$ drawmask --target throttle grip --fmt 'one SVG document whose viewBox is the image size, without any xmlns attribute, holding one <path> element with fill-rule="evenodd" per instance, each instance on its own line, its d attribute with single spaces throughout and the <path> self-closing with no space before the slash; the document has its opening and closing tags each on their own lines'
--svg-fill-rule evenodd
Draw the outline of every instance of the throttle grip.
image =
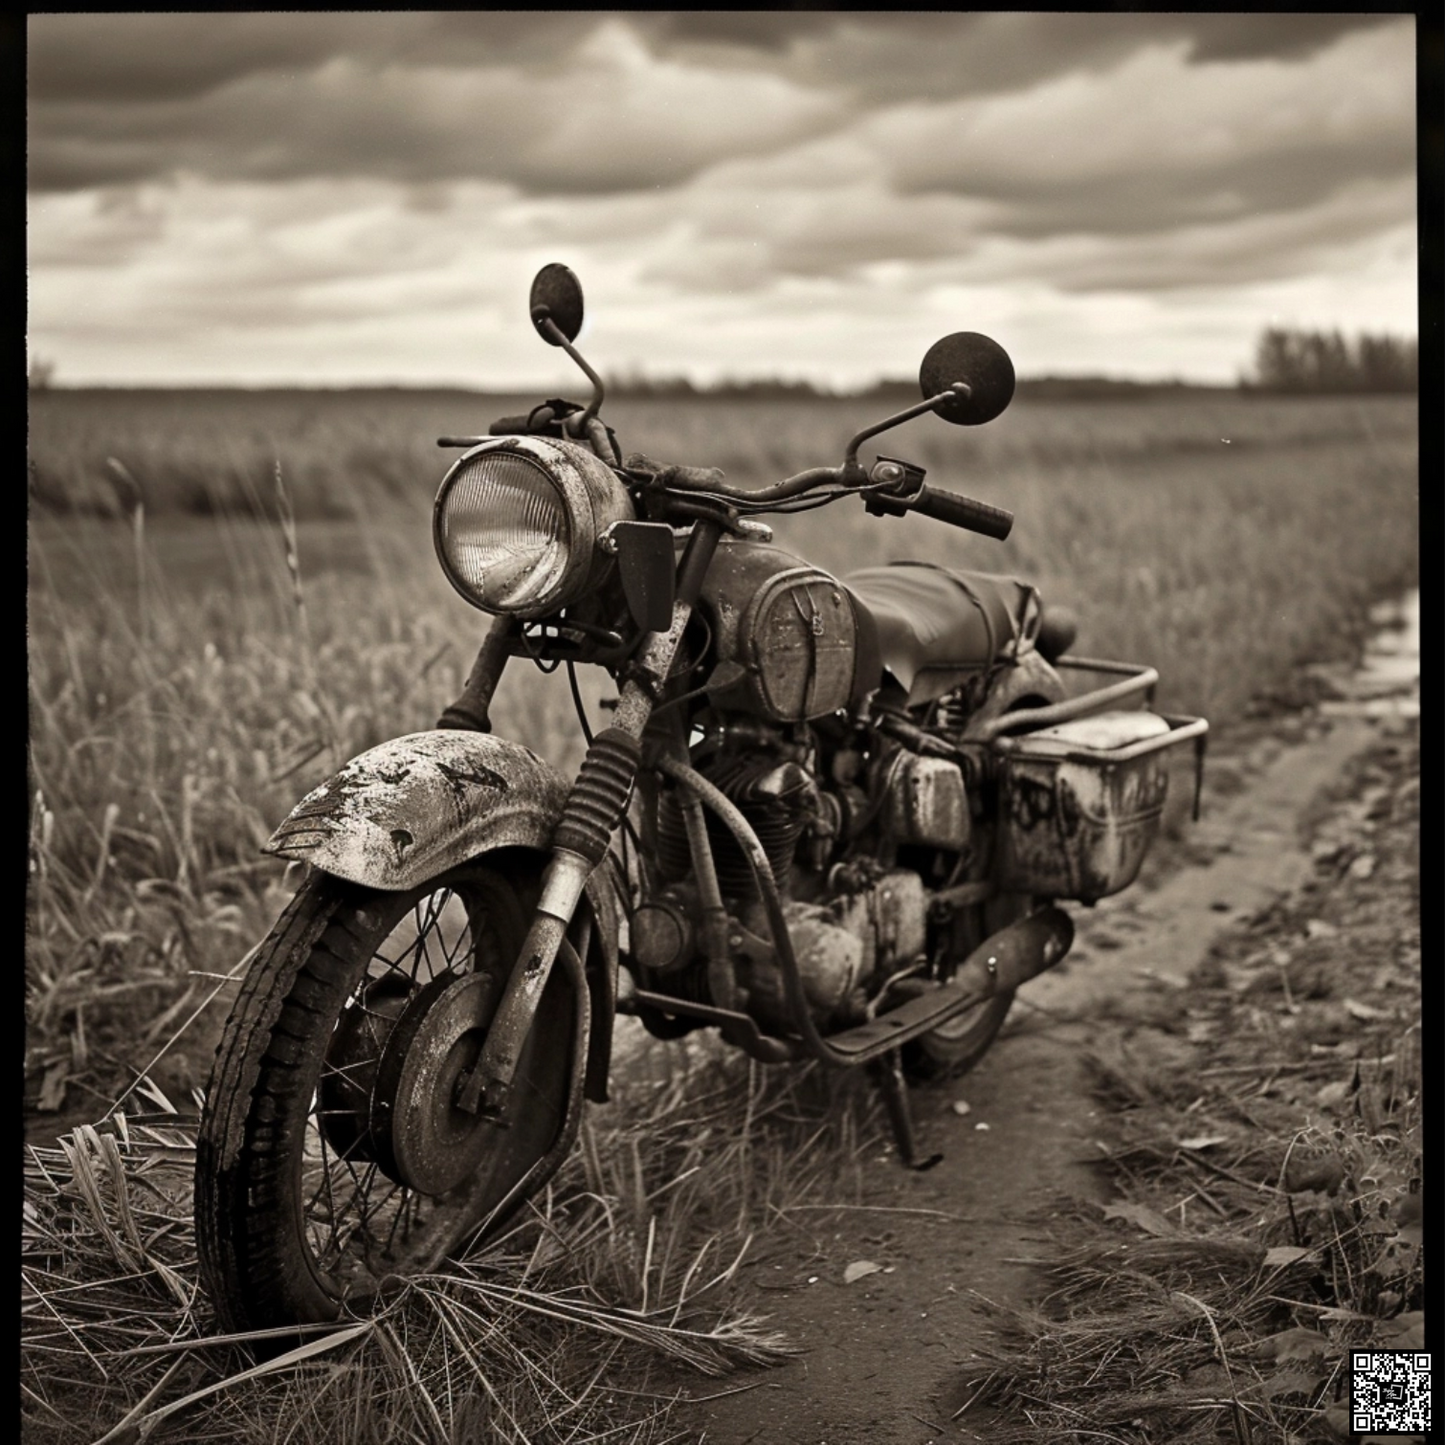
<svg viewBox="0 0 1445 1445">
<path fill-rule="evenodd" d="M 909 502 L 909 509 L 939 521 L 1000 540 L 1007 539 L 1015 517 L 1012 512 L 963 496 L 922 485 L 915 499 Z"/>
</svg>

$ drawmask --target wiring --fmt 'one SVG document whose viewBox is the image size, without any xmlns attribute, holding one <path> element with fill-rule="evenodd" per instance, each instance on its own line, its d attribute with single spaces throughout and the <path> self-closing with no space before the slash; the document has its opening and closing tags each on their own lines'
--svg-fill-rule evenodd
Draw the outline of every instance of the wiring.
<svg viewBox="0 0 1445 1445">
<path fill-rule="evenodd" d="M 834 486 L 805 493 L 796 498 L 777 501 L 754 501 L 744 492 L 722 491 L 700 488 L 663 487 L 659 489 L 667 495 L 685 499 L 699 499 L 734 508 L 743 514 L 780 513 L 809 510 L 849 496 L 861 496 L 893 486 L 894 481 L 886 480 L 858 486 Z"/>
<path fill-rule="evenodd" d="M 569 658 L 565 664 L 570 689 L 576 713 L 586 744 L 590 748 L 593 741 L 593 735 L 589 726 L 580 692 L 574 660 Z"/>
</svg>

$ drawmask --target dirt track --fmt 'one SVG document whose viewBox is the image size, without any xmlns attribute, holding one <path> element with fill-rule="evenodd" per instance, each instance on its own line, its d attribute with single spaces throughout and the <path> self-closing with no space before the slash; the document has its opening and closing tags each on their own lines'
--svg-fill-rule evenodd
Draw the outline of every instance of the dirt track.
<svg viewBox="0 0 1445 1445">
<path fill-rule="evenodd" d="M 678 1411 L 687 1438 L 713 1445 L 778 1442 L 788 1445 L 909 1445 L 988 1437 L 951 1418 L 964 1400 L 989 1328 L 983 1300 L 1021 1303 L 1034 1288 L 1030 1270 L 1064 1198 L 1104 1199 L 1105 1187 L 1087 1161 L 1097 1157 L 1096 1119 L 1079 1054 L 1110 1031 L 1167 1012 L 1194 968 L 1217 943 L 1303 884 L 1312 870 L 1307 831 L 1327 812 L 1346 813 L 1346 803 L 1320 801 L 1353 758 L 1414 716 L 1407 645 L 1395 665 L 1315 679 L 1328 696 L 1303 712 L 1278 719 L 1212 762 L 1203 819 L 1139 886 L 1090 910 L 1075 910 L 1079 938 L 1067 964 L 1022 990 L 1002 1039 L 974 1073 L 951 1084 L 915 1092 L 915 1116 L 927 1148 L 942 1148 L 945 1160 L 929 1173 L 905 1173 L 889 1153 L 874 1160 L 862 1205 L 823 1210 L 779 1224 L 749 1269 L 773 1320 L 805 1351 L 795 1363 L 728 1383 L 735 1392 Z M 847 1284 L 844 1272 L 861 1261 L 880 1267 Z M 712 1391 L 681 1379 L 675 1384 L 695 1397 Z"/>
</svg>

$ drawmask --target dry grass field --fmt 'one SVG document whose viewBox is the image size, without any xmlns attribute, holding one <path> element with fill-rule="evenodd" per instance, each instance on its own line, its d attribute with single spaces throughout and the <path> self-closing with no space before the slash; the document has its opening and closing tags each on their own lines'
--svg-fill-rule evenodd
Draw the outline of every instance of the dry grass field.
<svg viewBox="0 0 1445 1445">
<path fill-rule="evenodd" d="M 435 435 L 484 426 L 516 400 L 477 397 L 52 393 L 33 397 L 29 615 L 31 839 L 28 978 L 32 1050 L 67 1048 L 81 1089 L 109 1025 L 131 1005 L 157 1042 L 200 987 L 187 975 L 239 957 L 278 903 L 279 868 L 256 849 L 297 798 L 348 757 L 388 737 L 428 727 L 460 687 L 486 622 L 449 590 L 431 553 L 428 505 L 450 455 L 434 447 Z M 1295 660 L 1345 646 L 1368 597 L 1414 579 L 1417 464 L 1414 403 L 1403 400 L 1266 400 L 1212 396 L 1195 402 L 1019 405 L 991 426 L 970 431 L 923 418 L 882 439 L 881 449 L 925 464 L 931 479 L 1016 510 L 1014 536 L 1002 545 L 919 518 L 870 518 L 855 501 L 778 522 L 778 540 L 833 570 L 913 556 L 1023 575 L 1082 615 L 1078 652 L 1154 663 L 1164 676 L 1159 703 L 1229 724 Z M 632 403 L 609 412 L 625 449 L 693 464 L 720 463 L 737 482 L 755 485 L 840 456 L 846 436 L 866 419 L 856 403 L 821 401 L 807 406 Z M 568 768 L 581 753 L 564 679 L 515 663 L 498 693 L 497 724 Z M 606 677 L 583 677 L 589 704 L 611 689 Z"/>
<path fill-rule="evenodd" d="M 434 436 L 482 430 L 516 400 L 396 394 L 196 395 L 49 392 L 31 396 L 29 563 L 29 888 L 27 902 L 27 1110 L 57 1124 L 105 1114 L 117 1091 L 157 1054 L 151 1078 L 183 1106 L 204 1077 L 225 977 L 266 928 L 286 893 L 282 869 L 256 849 L 297 799 L 349 756 L 388 737 L 428 727 L 459 689 L 486 623 L 446 586 L 430 550 L 429 501 L 449 459 Z M 778 523 L 778 541 L 836 571 L 890 558 L 918 557 L 1025 576 L 1082 615 L 1078 652 L 1154 663 L 1163 675 L 1160 706 L 1204 713 L 1221 729 L 1281 684 L 1292 661 L 1348 652 L 1369 599 L 1416 580 L 1418 462 L 1414 399 L 1275 400 L 1213 396 L 1165 402 L 1023 403 L 977 433 L 922 419 L 878 440 L 877 450 L 926 465 L 930 479 L 1016 511 L 1015 537 L 1000 545 L 920 519 L 870 519 L 856 501 Z M 809 465 L 838 462 L 849 433 L 873 418 L 853 402 L 617 404 L 606 411 L 625 448 L 668 461 L 722 466 L 734 482 L 757 485 Z M 565 681 L 514 662 L 494 709 L 497 727 L 569 767 L 581 753 Z M 582 679 L 593 718 L 607 679 Z M 717 1253 L 745 1235 L 742 1204 Z M 241 1425 L 232 1439 L 272 1438 L 262 1425 Z"/>
</svg>

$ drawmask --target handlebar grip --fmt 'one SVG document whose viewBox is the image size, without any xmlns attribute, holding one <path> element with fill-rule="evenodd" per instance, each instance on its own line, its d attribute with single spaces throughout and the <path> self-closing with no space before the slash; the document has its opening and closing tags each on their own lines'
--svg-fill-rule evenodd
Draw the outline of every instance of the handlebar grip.
<svg viewBox="0 0 1445 1445">
<path fill-rule="evenodd" d="M 725 473 L 720 469 L 714 468 L 678 465 L 667 468 L 668 483 L 678 486 L 703 490 L 712 489 L 724 484 Z"/>
<path fill-rule="evenodd" d="M 964 496 L 922 485 L 916 499 L 910 503 L 910 509 L 937 520 L 1000 540 L 1007 538 L 1014 522 L 1014 513 Z"/>
</svg>

